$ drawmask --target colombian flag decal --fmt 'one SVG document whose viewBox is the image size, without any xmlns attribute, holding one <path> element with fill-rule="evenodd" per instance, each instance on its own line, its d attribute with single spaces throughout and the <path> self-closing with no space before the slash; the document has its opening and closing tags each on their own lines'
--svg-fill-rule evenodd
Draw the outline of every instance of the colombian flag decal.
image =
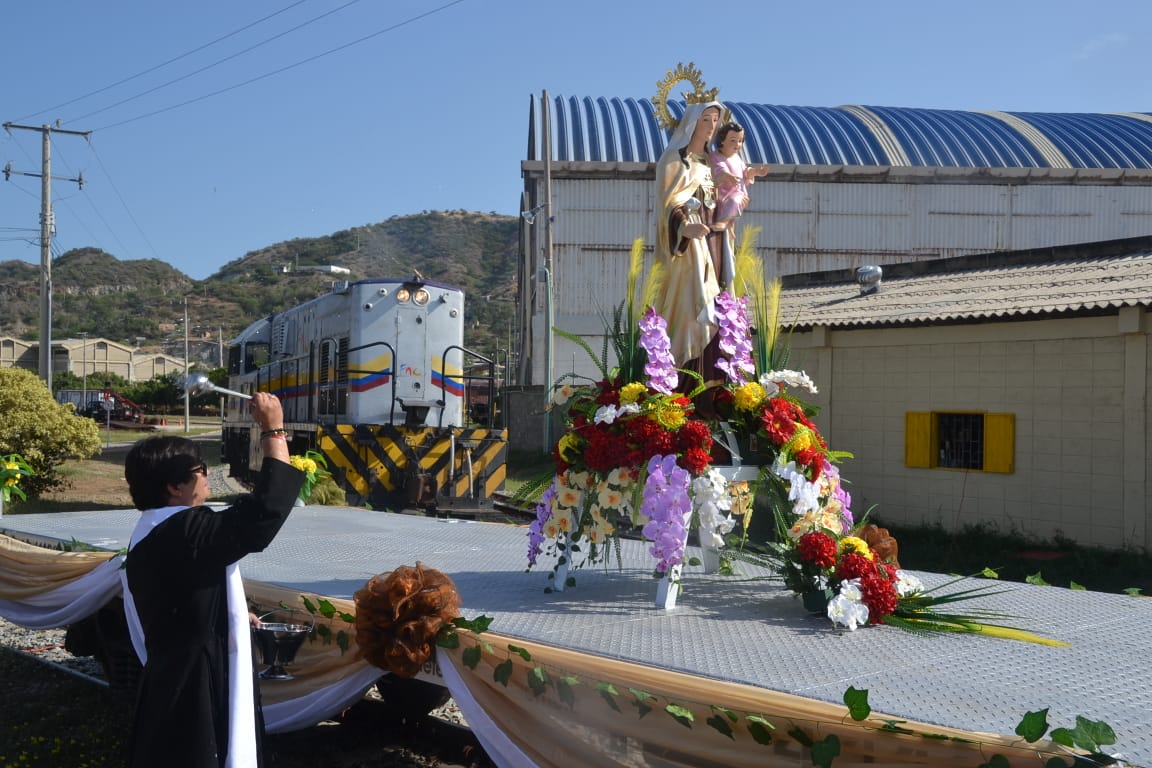
<svg viewBox="0 0 1152 768">
<path fill-rule="evenodd" d="M 442 389 L 448 394 L 456 396 L 463 396 L 464 390 L 462 372 L 459 368 L 446 366 L 440 358 L 433 358 L 432 385 Z"/>
</svg>

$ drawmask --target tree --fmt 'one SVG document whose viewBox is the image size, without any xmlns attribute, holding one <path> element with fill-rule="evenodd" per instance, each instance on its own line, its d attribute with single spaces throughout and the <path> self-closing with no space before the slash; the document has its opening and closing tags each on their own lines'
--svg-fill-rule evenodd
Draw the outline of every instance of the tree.
<svg viewBox="0 0 1152 768">
<path fill-rule="evenodd" d="M 88 458 L 101 450 L 99 427 L 94 420 L 76 416 L 71 406 L 58 404 L 42 381 L 32 372 L 17 368 L 0 367 L 0 454 L 19 453 L 36 473 L 20 483 L 29 498 L 36 498 L 45 491 L 62 485 L 65 481 L 57 470 L 66 460 Z"/>
</svg>

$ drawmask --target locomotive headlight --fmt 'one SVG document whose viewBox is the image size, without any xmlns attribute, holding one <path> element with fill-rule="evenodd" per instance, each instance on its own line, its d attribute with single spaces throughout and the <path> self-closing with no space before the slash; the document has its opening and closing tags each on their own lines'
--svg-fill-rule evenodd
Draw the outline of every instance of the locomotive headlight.
<svg viewBox="0 0 1152 768">
<path fill-rule="evenodd" d="M 396 301 L 399 303 L 407 303 L 410 298 L 410 293 L 409 289 L 405 288 L 399 288 L 396 293 Z"/>
<path fill-rule="evenodd" d="M 412 298 L 414 304 L 421 306 L 426 305 L 430 299 L 430 295 L 428 291 L 422 288 L 416 290 Z"/>
</svg>

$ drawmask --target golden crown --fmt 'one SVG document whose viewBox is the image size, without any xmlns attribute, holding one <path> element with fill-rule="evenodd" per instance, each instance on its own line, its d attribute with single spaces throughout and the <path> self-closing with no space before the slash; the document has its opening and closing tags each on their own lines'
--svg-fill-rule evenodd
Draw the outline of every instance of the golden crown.
<svg viewBox="0 0 1152 768">
<path fill-rule="evenodd" d="M 706 89 L 706 84 L 700 71 L 695 67 L 694 62 L 689 62 L 688 66 L 680 62 L 675 69 L 667 71 L 665 77 L 657 83 L 657 94 L 653 97 L 652 102 L 659 123 L 664 130 L 673 129 L 677 121 L 672 117 L 667 104 L 669 93 L 675 84 L 686 81 L 694 87 L 695 91 L 683 93 L 683 97 L 688 105 L 715 101 L 720 88 Z"/>
</svg>

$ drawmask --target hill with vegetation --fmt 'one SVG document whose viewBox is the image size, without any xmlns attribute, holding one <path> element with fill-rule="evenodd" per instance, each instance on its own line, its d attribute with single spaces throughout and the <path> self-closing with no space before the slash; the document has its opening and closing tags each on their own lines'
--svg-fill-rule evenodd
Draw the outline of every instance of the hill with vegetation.
<svg viewBox="0 0 1152 768">
<path fill-rule="evenodd" d="M 466 293 L 466 345 L 485 354 L 506 346 L 514 319 L 518 233 L 516 217 L 455 211 L 408 215 L 315 238 L 302 238 L 271 245 L 233 260 L 205 280 L 195 281 L 161 260 L 121 260 L 95 247 L 69 251 L 53 261 L 53 338 L 100 337 L 182 356 L 185 299 L 192 339 L 229 339 L 255 320 L 327 293 L 334 280 L 411 276 L 417 271 L 427 278 L 463 287 Z M 39 337 L 40 273 L 38 264 L 12 261 L 0 262 L 0 334 L 33 341 Z"/>
</svg>

